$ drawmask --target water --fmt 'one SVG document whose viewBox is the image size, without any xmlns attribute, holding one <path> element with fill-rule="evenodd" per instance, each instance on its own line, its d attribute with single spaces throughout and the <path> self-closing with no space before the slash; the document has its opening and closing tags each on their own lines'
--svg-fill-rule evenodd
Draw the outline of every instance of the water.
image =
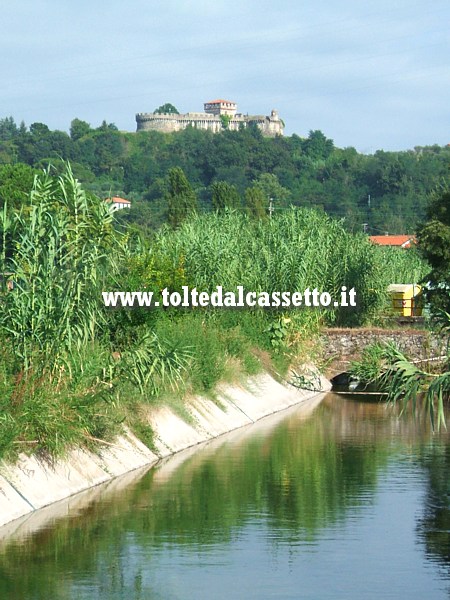
<svg viewBox="0 0 450 600">
<path fill-rule="evenodd" d="M 140 475 L 125 487 L 95 490 L 95 500 L 88 497 L 80 509 L 74 501 L 67 517 L 39 517 L 40 525 L 28 519 L 13 536 L 7 536 L 5 527 L 0 534 L 0 599 L 107 599 L 216 600 L 228 599 L 346 599 L 448 599 L 450 586 L 450 450 L 448 433 L 432 434 L 427 421 L 399 418 L 382 404 L 352 401 L 329 394 L 320 405 L 303 407 L 280 414 L 191 451 L 187 451 Z"/>
</svg>

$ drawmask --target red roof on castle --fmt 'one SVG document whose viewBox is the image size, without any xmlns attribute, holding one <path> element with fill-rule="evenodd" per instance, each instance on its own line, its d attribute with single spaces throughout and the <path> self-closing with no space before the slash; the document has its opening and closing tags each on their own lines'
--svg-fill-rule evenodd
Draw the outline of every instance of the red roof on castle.
<svg viewBox="0 0 450 600">
<path fill-rule="evenodd" d="M 417 242 L 416 237 L 409 235 L 376 235 L 374 236 L 370 236 L 370 239 L 373 243 L 384 246 L 393 246 L 407 248 L 411 247 L 411 244 L 416 244 Z"/>
<path fill-rule="evenodd" d="M 235 104 L 235 102 L 228 100 L 220 99 L 210 101 L 205 103 L 208 104 L 213 104 L 226 103 Z"/>
</svg>

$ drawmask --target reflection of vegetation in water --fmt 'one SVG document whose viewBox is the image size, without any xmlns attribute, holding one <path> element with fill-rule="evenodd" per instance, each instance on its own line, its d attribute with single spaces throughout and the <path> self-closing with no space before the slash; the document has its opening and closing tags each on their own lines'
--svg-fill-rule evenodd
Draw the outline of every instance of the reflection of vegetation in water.
<svg viewBox="0 0 450 600">
<path fill-rule="evenodd" d="M 151 572 L 151 557 L 164 549 L 184 547 L 185 551 L 208 552 L 210 548 L 229 543 L 254 519 L 264 519 L 274 534 L 270 538 L 286 544 L 294 540 L 312 540 L 325 527 L 345 517 L 347 508 L 360 504 L 361 496 L 374 491 L 379 470 L 387 463 L 388 450 L 382 436 L 369 435 L 375 425 L 367 420 L 360 420 L 363 436 L 374 441 L 361 445 L 342 440 L 341 431 L 348 417 L 321 406 L 322 417 L 302 423 L 293 415 L 268 434 L 244 438 L 238 443 L 225 442 L 220 446 L 198 452 L 179 466 L 168 478 L 164 470 L 152 470 L 137 485 L 114 497 L 111 503 L 92 504 L 78 516 L 58 522 L 52 530 L 42 530 L 19 546 L 11 544 L 0 556 L 0 597 L 60 598 L 71 597 L 64 586 L 78 585 L 85 575 L 95 573 L 94 580 L 101 581 L 105 590 L 132 589 L 140 584 L 142 561 L 147 560 L 146 572 Z M 131 553 L 141 558 L 126 558 Z"/>
<path fill-rule="evenodd" d="M 418 535 L 425 543 L 427 554 L 439 561 L 450 574 L 450 446 L 438 444 L 430 448 L 426 448 L 420 458 L 420 463 L 425 469 L 428 476 L 427 494 L 425 499 L 423 516 L 418 523 Z"/>
</svg>

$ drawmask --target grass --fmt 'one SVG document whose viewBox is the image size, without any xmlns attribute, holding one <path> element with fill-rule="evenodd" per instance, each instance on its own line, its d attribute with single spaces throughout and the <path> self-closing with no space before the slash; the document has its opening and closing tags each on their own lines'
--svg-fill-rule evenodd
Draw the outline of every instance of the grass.
<svg viewBox="0 0 450 600">
<path fill-rule="evenodd" d="M 71 447 L 77 444 L 87 444 L 91 438 L 111 439 L 120 429 L 121 416 L 111 389 L 99 376 L 98 362 L 102 355 L 98 348 L 91 348 L 89 357 L 84 359 L 83 372 L 72 367 L 77 376 L 70 380 L 63 372 L 57 381 L 34 374 L 22 378 L 10 376 L 11 385 L 8 394 L 2 395 L 1 407 L 0 455 L 11 459 L 15 457 L 19 451 L 34 452 L 48 456 L 61 456 Z"/>
</svg>

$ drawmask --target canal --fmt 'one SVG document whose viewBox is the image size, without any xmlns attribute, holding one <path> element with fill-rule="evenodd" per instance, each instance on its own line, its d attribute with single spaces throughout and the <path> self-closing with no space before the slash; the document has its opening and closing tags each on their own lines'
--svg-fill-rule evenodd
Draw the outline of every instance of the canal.
<svg viewBox="0 0 450 600">
<path fill-rule="evenodd" d="M 450 449 L 448 432 L 433 433 L 426 418 L 398 417 L 395 410 L 382 404 L 327 394 L 321 402 L 310 402 L 175 456 L 130 479 L 129 485 L 100 488 L 78 505 L 75 501 L 67 515 L 26 522 L 17 528 L 0 529 L 0 599 L 175 600 L 283 599 L 342 600 L 404 599 L 433 600 L 448 598 L 450 586 Z"/>
</svg>

